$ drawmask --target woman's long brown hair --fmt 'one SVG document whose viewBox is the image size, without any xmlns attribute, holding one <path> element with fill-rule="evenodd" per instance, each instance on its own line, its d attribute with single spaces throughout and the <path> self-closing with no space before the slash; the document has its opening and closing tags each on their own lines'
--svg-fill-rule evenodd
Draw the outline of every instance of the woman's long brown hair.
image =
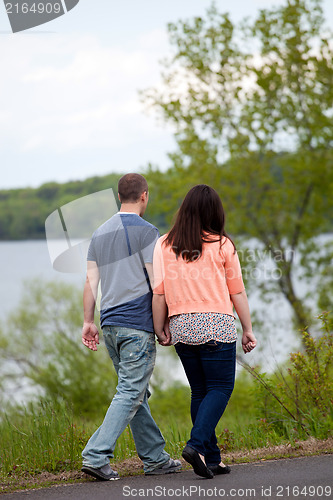
<svg viewBox="0 0 333 500">
<path fill-rule="evenodd" d="M 209 186 L 204 184 L 200 184 L 195 186 L 188 192 L 181 205 L 178 212 L 175 223 L 165 239 L 165 245 L 171 246 L 177 257 L 181 256 L 185 261 L 194 261 L 201 257 L 202 249 L 203 242 L 211 243 L 215 241 L 221 241 L 221 246 L 223 236 L 230 239 L 236 252 L 235 246 L 231 239 L 224 230 L 225 222 L 225 214 L 221 200 L 217 192 Z M 217 239 L 208 236 L 216 235 Z"/>
</svg>

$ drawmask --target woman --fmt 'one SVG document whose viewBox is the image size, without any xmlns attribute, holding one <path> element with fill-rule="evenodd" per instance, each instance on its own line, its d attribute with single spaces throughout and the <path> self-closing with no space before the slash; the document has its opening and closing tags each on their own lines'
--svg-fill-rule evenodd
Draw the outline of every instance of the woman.
<svg viewBox="0 0 333 500">
<path fill-rule="evenodd" d="M 197 185 L 188 192 L 180 208 L 174 225 L 168 234 L 160 238 L 156 245 L 154 255 L 154 281 L 153 314 L 155 332 L 161 345 L 174 344 L 183 366 L 191 388 L 191 416 L 193 425 L 190 438 L 182 454 L 183 458 L 192 465 L 195 473 L 202 477 L 211 478 L 217 474 L 227 474 L 231 469 L 223 464 L 215 433 L 215 428 L 227 405 L 234 386 L 237 336 L 233 308 L 234 307 L 243 327 L 242 346 L 245 353 L 250 352 L 256 345 L 256 340 L 253 334 L 248 303 L 238 258 L 234 244 L 224 230 L 225 218 L 223 207 L 217 192 L 207 185 Z"/>
</svg>

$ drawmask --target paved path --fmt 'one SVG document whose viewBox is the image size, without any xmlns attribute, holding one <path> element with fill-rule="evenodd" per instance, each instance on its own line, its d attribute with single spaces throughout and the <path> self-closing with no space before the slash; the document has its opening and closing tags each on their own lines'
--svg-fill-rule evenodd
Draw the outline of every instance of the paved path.
<svg viewBox="0 0 333 500">
<path fill-rule="evenodd" d="M 199 478 L 190 470 L 164 476 L 139 476 L 124 478 L 117 481 L 103 482 L 89 482 L 71 485 L 63 485 L 45 489 L 27 491 L 7 494 L 3 495 L 4 500 L 94 500 L 156 499 L 179 499 L 223 498 L 247 500 L 259 499 L 314 500 L 333 498 L 333 454 L 320 456 L 267 461 L 248 464 L 233 465 L 230 475 L 218 476 L 211 480 Z"/>
</svg>

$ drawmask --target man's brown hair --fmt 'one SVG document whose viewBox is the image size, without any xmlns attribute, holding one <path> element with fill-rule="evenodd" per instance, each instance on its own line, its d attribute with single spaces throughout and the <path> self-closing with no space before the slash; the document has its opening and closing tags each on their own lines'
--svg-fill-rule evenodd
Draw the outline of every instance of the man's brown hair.
<svg viewBox="0 0 333 500">
<path fill-rule="evenodd" d="M 118 191 L 121 203 L 132 202 L 134 203 L 138 201 L 140 197 L 143 192 L 148 192 L 148 185 L 146 179 L 142 175 L 134 173 L 130 173 L 125 175 L 119 180 L 118 185 Z"/>
</svg>

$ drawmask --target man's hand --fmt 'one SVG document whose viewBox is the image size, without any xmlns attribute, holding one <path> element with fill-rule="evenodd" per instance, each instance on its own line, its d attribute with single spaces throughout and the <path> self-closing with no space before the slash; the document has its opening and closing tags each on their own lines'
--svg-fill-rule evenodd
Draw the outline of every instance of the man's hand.
<svg viewBox="0 0 333 500">
<path fill-rule="evenodd" d="M 82 343 L 87 347 L 93 351 L 97 351 L 97 344 L 99 344 L 99 334 L 98 329 L 94 323 L 93 322 L 87 323 L 86 322 L 83 324 L 82 335 Z"/>
<path fill-rule="evenodd" d="M 256 347 L 257 343 L 257 341 L 253 333 L 251 332 L 243 332 L 242 341 L 242 347 L 245 354 L 249 352 Z"/>
</svg>

